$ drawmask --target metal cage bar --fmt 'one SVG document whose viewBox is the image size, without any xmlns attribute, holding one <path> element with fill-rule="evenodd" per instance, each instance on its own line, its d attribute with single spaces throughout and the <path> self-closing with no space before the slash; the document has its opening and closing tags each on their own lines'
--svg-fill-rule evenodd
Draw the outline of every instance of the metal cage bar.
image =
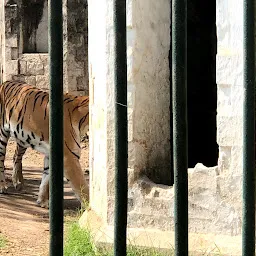
<svg viewBox="0 0 256 256">
<path fill-rule="evenodd" d="M 126 0 L 114 0 L 113 12 L 114 18 L 114 72 L 115 94 L 115 113 L 116 117 L 115 128 L 116 133 L 115 144 L 115 172 L 116 170 L 115 179 L 115 206 L 114 251 L 114 256 L 122 256 L 126 255 L 126 245 L 127 213 L 128 180 L 127 175 L 128 160 L 127 127 L 127 66 L 126 43 Z"/>
<path fill-rule="evenodd" d="M 244 0 L 244 102 L 244 106 L 243 146 L 244 146 L 243 151 L 243 221 L 242 244 L 242 255 L 244 256 L 255 255 L 255 24 L 255 0 Z"/>
<path fill-rule="evenodd" d="M 183 256 L 188 255 L 188 183 L 187 170 L 188 166 L 187 153 L 187 0 L 173 0 L 172 3 L 172 74 L 173 124 L 173 156 L 174 174 L 175 204 L 174 216 L 175 226 L 175 255 Z"/>
<path fill-rule="evenodd" d="M 49 48 L 50 70 L 50 99 L 49 101 L 50 105 L 49 126 L 50 154 L 49 158 L 50 166 L 50 245 L 50 256 L 63 256 L 63 186 L 63 33 L 62 0 L 49 0 L 48 4 L 49 20 Z"/>
</svg>

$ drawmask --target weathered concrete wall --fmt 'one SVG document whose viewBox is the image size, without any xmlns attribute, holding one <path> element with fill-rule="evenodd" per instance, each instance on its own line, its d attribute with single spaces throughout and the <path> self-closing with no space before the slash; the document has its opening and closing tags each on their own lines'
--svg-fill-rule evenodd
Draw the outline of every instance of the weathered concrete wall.
<svg viewBox="0 0 256 256">
<path fill-rule="evenodd" d="M 89 91 L 88 64 L 88 12 L 87 1 L 73 0 L 67 0 L 67 11 L 66 15 L 67 27 L 67 33 L 64 42 L 64 50 L 66 49 L 68 50 L 63 52 L 66 59 L 68 85 L 69 91 L 77 91 L 84 92 L 88 95 Z"/>
<path fill-rule="evenodd" d="M 22 53 L 48 53 L 48 0 L 39 0 L 35 1 L 31 0 L 27 0 L 22 2 L 20 6 L 19 4 L 20 10 L 21 28 L 21 32 Z"/>
<path fill-rule="evenodd" d="M 165 184 L 166 181 L 170 181 L 170 89 L 169 76 L 170 76 L 168 55 L 170 48 L 170 0 L 149 0 L 147 1 L 129 1 L 129 17 L 127 26 L 128 46 L 128 87 L 129 101 L 128 105 L 130 129 L 129 142 L 129 151 L 130 157 L 129 162 L 129 166 L 134 172 L 135 177 L 139 177 L 143 172 L 155 182 Z"/>
<path fill-rule="evenodd" d="M 8 1 L 5 7 L 5 51 L 4 68 L 3 81 L 12 79 L 12 76 L 18 74 L 18 67 L 19 47 L 19 39 L 20 35 L 19 30 L 20 22 L 18 16 L 18 4 L 15 3 L 9 4 Z"/>
<path fill-rule="evenodd" d="M 170 31 L 170 4 L 169 0 L 159 1 L 128 1 L 127 6 L 128 15 L 127 26 L 127 42 L 128 80 L 128 124 L 129 134 L 128 138 L 129 148 L 129 173 L 131 181 L 145 173 L 149 175 L 161 177 L 162 173 L 169 170 L 170 149 L 169 142 L 169 108 L 170 104 L 169 93 L 169 68 L 168 57 L 170 41 L 169 35 Z M 92 208 L 106 220 L 110 223 L 113 218 L 114 174 L 114 105 L 113 70 L 113 30 L 112 1 L 98 1 L 89 1 L 89 26 L 93 28 L 89 32 L 89 60 L 90 82 L 90 133 L 92 139 L 90 140 L 91 196 Z M 98 6 L 100 2 L 101 6 L 100 12 Z"/>
<path fill-rule="evenodd" d="M 114 103 L 113 94 L 107 94 L 107 87 L 113 91 L 113 73 L 110 66 L 114 64 L 111 56 L 113 44 L 111 39 L 113 35 L 112 21 L 111 4 L 107 5 L 107 1 L 97 0 L 88 0 L 88 22 L 89 28 L 93 28 L 88 30 L 88 40 L 89 74 L 90 80 L 89 84 L 90 92 L 90 147 L 89 146 L 90 152 L 90 198 L 91 206 L 104 221 L 105 222 L 107 218 L 108 206 L 108 185 L 109 167 L 113 172 L 113 167 L 107 163 L 108 153 L 113 155 L 113 137 L 107 137 L 107 130 L 109 127 L 113 127 L 113 112 L 112 115 L 112 119 L 108 119 L 108 115 L 113 109 Z M 107 15 L 107 11 L 109 11 L 109 18 Z M 97 8 L 100 4 L 101 8 Z"/>
<path fill-rule="evenodd" d="M 34 85 L 42 89 L 49 89 L 49 83 L 48 85 L 49 77 L 48 55 L 49 54 L 22 54 L 18 60 L 18 75 L 12 75 L 12 79 L 16 80 L 25 81 L 26 83 Z"/>
<path fill-rule="evenodd" d="M 47 90 L 49 81 L 48 64 L 48 54 L 38 53 L 39 52 L 48 52 L 47 37 L 47 22 L 48 17 L 47 10 L 47 0 L 39 2 L 45 2 L 42 6 L 40 22 L 35 26 L 35 31 L 29 31 L 29 33 L 34 35 L 28 39 L 23 35 L 27 35 L 26 28 L 31 26 L 26 26 L 22 23 L 31 22 L 30 20 L 24 20 L 32 17 L 22 16 L 25 13 L 26 9 L 22 4 L 20 0 L 5 5 L 5 39 L 4 80 L 19 79 Z M 68 0 L 63 1 L 64 39 L 64 90 L 78 94 L 89 94 L 88 72 L 87 41 L 87 4 L 78 0 Z M 29 50 L 26 54 L 27 46 L 23 44 L 35 42 L 36 46 L 35 52 Z"/>
<path fill-rule="evenodd" d="M 37 51 L 43 53 L 47 53 L 48 51 L 48 3 L 49 2 L 45 1 L 44 6 L 42 17 L 37 29 L 36 34 L 36 38 L 37 42 L 36 43 L 37 47 Z"/>
<path fill-rule="evenodd" d="M 241 216 L 242 176 L 242 156 L 243 116 L 243 1 L 237 0 L 227 3 L 217 0 L 217 26 L 218 40 L 217 71 L 216 76 L 218 87 L 218 104 L 217 127 L 217 141 L 219 145 L 219 160 L 220 178 L 222 181 L 222 196 L 233 205 L 235 213 Z"/>
</svg>

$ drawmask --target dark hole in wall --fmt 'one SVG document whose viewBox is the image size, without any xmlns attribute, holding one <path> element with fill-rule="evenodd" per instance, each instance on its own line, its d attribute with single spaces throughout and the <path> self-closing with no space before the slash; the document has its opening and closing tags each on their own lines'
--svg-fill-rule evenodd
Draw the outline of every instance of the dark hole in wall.
<svg viewBox="0 0 256 256">
<path fill-rule="evenodd" d="M 216 51 L 217 47 L 216 24 L 216 0 L 190 0 L 188 3 L 187 40 L 187 88 L 188 110 L 188 167 L 193 167 L 198 163 L 202 163 L 206 166 L 216 166 L 218 158 L 217 131 L 216 117 L 217 111 L 217 96 L 216 73 Z M 164 184 L 172 185 L 174 183 L 173 170 L 173 159 L 171 158 L 172 173 L 171 180 L 166 180 Z M 171 50 L 169 60 L 171 72 Z M 171 116 L 171 138 L 172 136 L 172 118 Z"/>
<path fill-rule="evenodd" d="M 46 0 L 23 0 L 21 8 L 22 18 L 23 41 L 23 52 L 26 53 L 35 53 L 40 52 L 37 48 L 37 30 L 43 16 L 44 6 Z M 47 36 L 47 32 L 46 30 L 46 34 Z M 47 38 L 44 39 L 47 40 Z"/>
<path fill-rule="evenodd" d="M 187 69 L 188 75 L 187 79 L 188 93 L 188 166 L 193 167 L 198 163 L 202 163 L 206 166 L 214 166 L 217 164 L 218 156 L 218 148 L 216 134 L 217 127 L 216 123 L 217 105 L 216 65 L 217 36 L 216 35 L 216 0 L 211 0 L 207 1 L 203 0 L 193 0 L 188 2 L 188 30 L 187 55 L 188 65 Z"/>
</svg>

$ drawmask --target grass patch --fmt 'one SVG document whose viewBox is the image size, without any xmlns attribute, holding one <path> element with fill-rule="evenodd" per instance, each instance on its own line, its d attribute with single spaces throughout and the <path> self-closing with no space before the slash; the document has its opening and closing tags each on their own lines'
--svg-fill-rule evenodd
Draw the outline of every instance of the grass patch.
<svg viewBox="0 0 256 256">
<path fill-rule="evenodd" d="M 0 233 L 0 248 L 4 248 L 5 247 L 7 243 L 7 239 L 2 235 Z"/>
<path fill-rule="evenodd" d="M 94 256 L 98 255 L 95 247 L 92 240 L 90 233 L 86 230 L 81 229 L 77 223 L 73 222 L 74 223 L 71 222 L 67 227 L 67 231 L 65 235 L 64 254 L 66 256 L 78 256 L 87 255 Z"/>
<path fill-rule="evenodd" d="M 91 235 L 89 231 L 85 229 L 81 229 L 77 223 L 78 222 L 68 222 L 67 225 L 65 234 L 64 255 L 65 256 L 113 256 L 113 251 L 106 248 L 98 248 L 94 243 Z M 139 248 L 135 246 L 129 245 L 127 249 L 127 256 L 172 256 L 169 254 L 159 252 L 155 249 L 149 249 Z"/>
</svg>

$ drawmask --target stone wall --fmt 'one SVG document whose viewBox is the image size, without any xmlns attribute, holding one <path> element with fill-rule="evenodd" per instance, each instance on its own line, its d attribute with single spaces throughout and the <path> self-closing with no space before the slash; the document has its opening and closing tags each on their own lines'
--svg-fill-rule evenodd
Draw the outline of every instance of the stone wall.
<svg viewBox="0 0 256 256">
<path fill-rule="evenodd" d="M 22 54 L 20 58 L 18 60 L 18 68 L 17 75 L 12 75 L 12 79 L 16 80 L 25 81 L 26 83 L 34 85 L 42 89 L 47 90 L 49 89 L 49 83 L 48 85 L 49 77 L 48 55 L 49 54 Z"/>
<path fill-rule="evenodd" d="M 18 75 L 18 65 L 20 36 L 20 32 L 19 27 L 20 27 L 19 12 L 19 8 L 17 3 L 13 3 L 13 1 L 10 5 L 8 1 L 5 7 L 5 51 L 4 68 L 3 81 L 13 79 L 12 75 Z"/>
<path fill-rule="evenodd" d="M 242 141 L 243 131 L 243 49 L 243 1 L 236 0 L 231 3 L 225 3 L 221 0 L 217 0 L 217 23 L 218 43 L 217 66 L 216 76 L 218 87 L 218 104 L 217 127 L 217 141 L 219 145 L 219 160 L 220 178 L 224 181 L 222 189 L 224 194 L 228 195 L 229 199 L 235 203 L 235 210 L 241 217 L 242 177 L 242 153 L 243 145 Z"/>
<path fill-rule="evenodd" d="M 24 33 L 23 19 L 28 19 L 32 17 L 22 16 L 24 13 L 24 7 L 21 0 L 13 1 L 9 5 L 8 0 L 5 6 L 5 54 L 4 63 L 3 80 L 9 80 L 13 79 L 25 81 L 28 83 L 35 85 L 43 89 L 47 89 L 49 81 L 48 62 L 48 53 L 37 53 L 46 49 L 45 40 L 40 40 L 39 30 L 41 35 L 47 35 L 47 31 L 46 20 L 47 0 L 44 1 L 42 12 L 42 17 L 35 31 L 37 35 L 36 39 L 38 51 L 27 53 L 26 52 Z M 77 94 L 89 94 L 88 76 L 87 37 L 87 5 L 78 0 L 69 0 L 63 3 L 64 36 L 63 40 L 64 46 L 64 91 L 68 91 Z"/>
<path fill-rule="evenodd" d="M 64 52 L 67 56 L 64 55 L 66 59 L 67 71 L 69 87 L 69 91 L 83 91 L 87 94 L 89 93 L 88 76 L 88 12 L 87 1 L 73 0 L 67 0 L 67 40 L 64 40 L 64 49 L 67 49 L 67 52 Z"/>
<path fill-rule="evenodd" d="M 21 23 L 21 30 L 22 52 L 25 53 L 48 53 L 48 1 L 44 0 L 38 0 L 36 1 L 32 0 L 22 1 L 21 10 L 21 16 L 23 17 Z"/>
</svg>

